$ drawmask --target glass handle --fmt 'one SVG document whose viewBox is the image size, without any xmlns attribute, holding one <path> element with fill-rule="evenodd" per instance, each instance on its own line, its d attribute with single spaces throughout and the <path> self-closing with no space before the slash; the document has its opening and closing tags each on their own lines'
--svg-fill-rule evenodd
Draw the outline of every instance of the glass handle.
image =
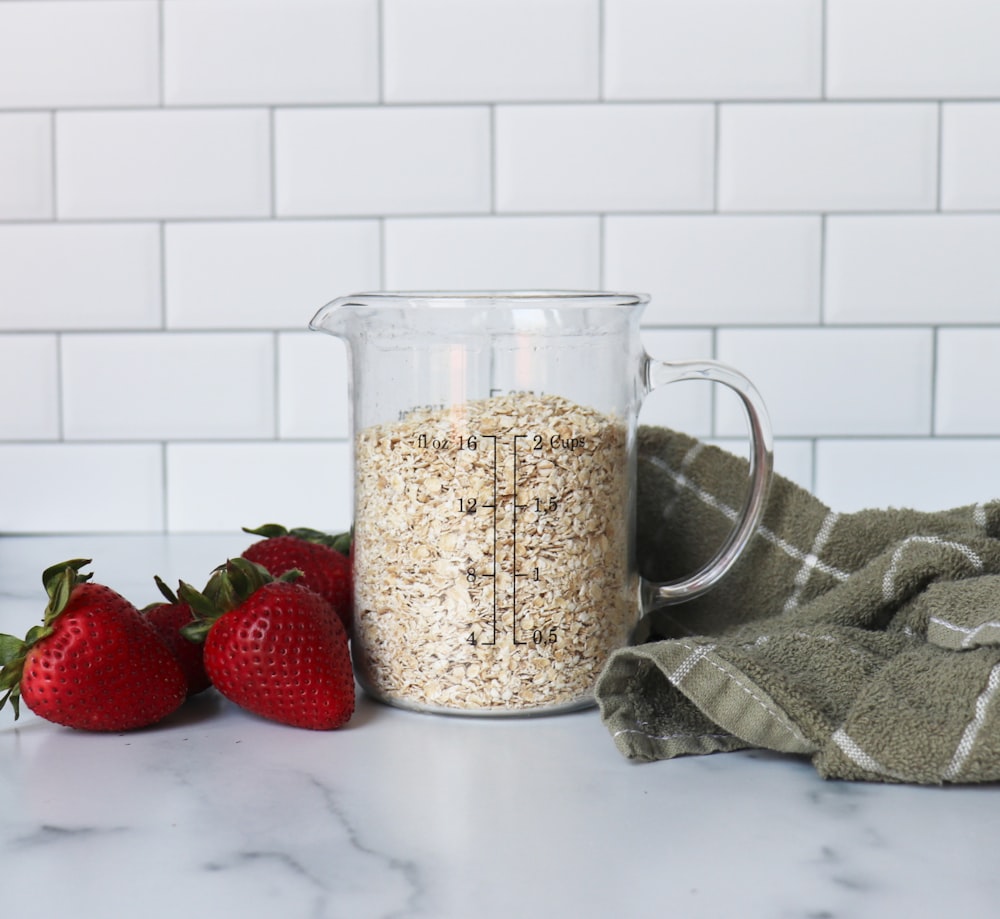
<svg viewBox="0 0 1000 919">
<path fill-rule="evenodd" d="M 740 398 L 749 420 L 751 446 L 748 476 L 749 488 L 744 504 L 733 529 L 715 556 L 700 569 L 687 577 L 667 582 L 642 581 L 642 605 L 644 614 L 659 606 L 694 598 L 706 592 L 733 566 L 749 543 L 762 518 L 770 485 L 773 466 L 773 439 L 768 415 L 761 396 L 750 380 L 736 369 L 714 361 L 660 362 L 645 356 L 646 394 L 662 385 L 687 380 L 699 380 L 719 383 L 733 390 Z"/>
</svg>

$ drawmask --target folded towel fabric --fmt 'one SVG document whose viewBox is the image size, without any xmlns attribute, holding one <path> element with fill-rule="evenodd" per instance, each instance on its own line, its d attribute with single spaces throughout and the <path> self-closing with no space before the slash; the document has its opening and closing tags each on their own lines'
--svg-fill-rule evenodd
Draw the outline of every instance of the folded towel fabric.
<svg viewBox="0 0 1000 919">
<path fill-rule="evenodd" d="M 933 784 L 1000 780 L 1000 501 L 935 512 L 887 509 L 838 514 L 788 480 L 776 475 L 760 529 L 735 567 L 705 596 L 654 611 L 643 622 L 635 644 L 612 655 L 595 690 L 603 719 L 623 755 L 643 761 L 752 747 L 808 756 L 822 777 Z M 637 543 L 640 570 L 648 579 L 667 580 L 692 572 L 722 544 L 743 501 L 747 478 L 747 461 L 672 431 L 647 427 L 640 429 Z"/>
</svg>

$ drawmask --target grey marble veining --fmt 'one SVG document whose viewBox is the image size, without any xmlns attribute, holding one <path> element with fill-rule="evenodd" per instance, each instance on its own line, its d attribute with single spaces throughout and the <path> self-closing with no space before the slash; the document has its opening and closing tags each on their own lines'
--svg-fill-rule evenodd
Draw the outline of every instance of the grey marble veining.
<svg viewBox="0 0 1000 919">
<path fill-rule="evenodd" d="M 638 766 L 621 759 L 595 711 L 525 720 L 472 720 L 402 712 L 362 699 L 348 728 L 326 734 L 264 723 L 209 692 L 155 728 L 130 734 L 94 735 L 62 729 L 25 712 L 15 725 L 9 711 L 0 712 L 0 854 L 6 914 L 28 909 L 43 889 L 47 914 L 99 919 L 112 915 L 282 917 L 309 919 L 482 919 L 521 917 L 744 917 L 748 919 L 882 919 L 886 917 L 994 917 L 1000 910 L 1000 789 L 905 787 L 823 782 L 805 760 L 752 751 Z M 94 574 L 141 605 L 156 598 L 151 574 L 197 581 L 247 540 L 234 536 L 0 538 L 0 631 L 22 632 L 39 618 L 44 603 L 38 575 L 53 562 L 80 554 L 94 558 Z"/>
</svg>

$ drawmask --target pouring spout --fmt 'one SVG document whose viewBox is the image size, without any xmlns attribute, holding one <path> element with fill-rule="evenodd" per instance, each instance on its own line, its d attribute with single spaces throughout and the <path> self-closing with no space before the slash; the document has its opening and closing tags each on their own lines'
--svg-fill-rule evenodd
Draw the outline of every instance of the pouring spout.
<svg viewBox="0 0 1000 919">
<path fill-rule="evenodd" d="M 349 322 L 352 311 L 347 308 L 348 304 L 352 303 L 354 298 L 348 297 L 341 297 L 327 303 L 318 310 L 309 322 L 310 330 L 323 332 L 342 338 L 347 338 L 349 334 Z"/>
<path fill-rule="evenodd" d="M 309 321 L 309 328 L 315 332 L 325 332 L 330 335 L 349 340 L 355 336 L 362 314 L 367 315 L 370 311 L 368 300 L 372 294 L 352 294 L 346 297 L 339 297 L 320 307 Z"/>
</svg>

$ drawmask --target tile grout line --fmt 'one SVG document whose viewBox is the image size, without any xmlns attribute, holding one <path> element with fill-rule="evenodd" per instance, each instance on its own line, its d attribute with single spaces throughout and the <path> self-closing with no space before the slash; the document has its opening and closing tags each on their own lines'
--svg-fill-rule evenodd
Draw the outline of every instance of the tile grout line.
<svg viewBox="0 0 1000 919">
<path fill-rule="evenodd" d="M 826 101 L 828 97 L 827 77 L 828 63 L 829 10 L 828 5 L 828 0 L 822 0 L 821 17 L 820 56 L 820 101 Z"/>
<path fill-rule="evenodd" d="M 166 231 L 166 220 L 161 220 L 157 222 L 159 227 L 158 242 L 159 269 L 160 323 L 160 332 L 168 332 L 167 285 Z"/>
<path fill-rule="evenodd" d="M 385 44 L 385 19 L 384 0 L 377 0 L 375 11 L 376 15 L 376 47 L 377 101 L 378 105 L 385 105 L 385 67 L 386 63 Z"/>
<path fill-rule="evenodd" d="M 277 217 L 277 187 L 276 164 L 276 106 L 269 106 L 268 128 L 269 132 L 268 143 L 269 167 L 269 218 L 274 221 Z"/>
<path fill-rule="evenodd" d="M 54 223 L 59 221 L 59 198 L 58 167 L 57 110 L 53 109 L 49 111 L 50 119 L 50 156 L 51 160 L 50 169 L 51 211 L 51 221 Z"/>
<path fill-rule="evenodd" d="M 59 331 L 55 333 L 56 355 L 56 369 L 57 417 L 57 442 L 66 443 L 65 422 L 65 378 L 63 366 L 63 340 L 65 332 Z"/>
<path fill-rule="evenodd" d="M 718 430 L 719 425 L 718 408 L 719 384 L 713 384 L 710 388 L 710 399 L 709 403 L 710 409 L 709 429 L 711 436 L 716 437 L 720 436 Z M 711 343 L 710 347 L 712 360 L 718 361 L 719 341 L 718 343 L 719 329 L 718 325 L 710 328 L 710 339 Z"/>
<path fill-rule="evenodd" d="M 811 443 L 811 459 L 810 482 L 810 492 L 815 496 L 818 483 L 818 469 L 819 437 L 814 436 L 810 439 Z"/>
<path fill-rule="evenodd" d="M 931 347 L 932 345 L 931 358 L 929 404 L 930 413 L 928 438 L 935 439 L 937 434 L 938 410 L 937 403 L 939 351 L 939 345 L 940 327 L 934 325 L 931 330 L 932 334 Z"/>
<path fill-rule="evenodd" d="M 491 103 L 488 108 L 489 119 L 488 123 L 489 139 L 488 151 L 489 159 L 489 213 L 492 217 L 497 215 L 497 134 L 496 128 L 497 106 Z"/>
<path fill-rule="evenodd" d="M 713 199 L 711 213 L 720 214 L 720 200 L 721 168 L 720 162 L 721 148 L 721 103 L 715 102 L 713 106 L 713 186 L 712 191 Z"/>
<path fill-rule="evenodd" d="M 606 290 L 607 260 L 606 237 L 606 214 L 602 213 L 598 216 L 598 284 L 599 290 Z"/>
<path fill-rule="evenodd" d="M 379 287 L 384 290 L 387 285 L 387 278 L 386 237 L 387 221 L 385 217 L 380 217 L 377 222 L 378 240 L 378 259 Z"/>
<path fill-rule="evenodd" d="M 164 4 L 165 0 L 158 0 L 157 15 L 157 27 L 158 31 L 157 36 L 159 61 L 158 59 L 158 104 L 160 108 L 165 107 L 165 11 Z"/>
<path fill-rule="evenodd" d="M 280 331 L 276 329 L 271 332 L 271 342 L 273 363 L 272 376 L 273 402 L 272 434 L 275 441 L 280 441 L 281 421 L 281 402 L 280 398 L 281 390 L 281 368 Z"/>
<path fill-rule="evenodd" d="M 598 32 L 597 55 L 597 100 L 600 104 L 605 102 L 607 93 L 606 64 L 606 25 L 607 21 L 606 0 L 599 0 L 598 7 Z"/>
<path fill-rule="evenodd" d="M 168 461 L 169 445 L 168 441 L 161 441 L 160 446 L 161 468 L 160 472 L 161 484 L 161 493 L 160 500 L 161 506 L 162 526 L 163 532 L 169 533 L 171 530 L 169 516 L 169 482 Z"/>
<path fill-rule="evenodd" d="M 937 158 L 936 167 L 936 187 L 935 191 L 936 195 L 935 208 L 936 212 L 941 213 L 942 209 L 943 160 L 943 140 L 944 128 L 943 124 L 944 114 L 944 103 L 939 101 L 937 107 L 937 147 L 936 154 Z"/>
<path fill-rule="evenodd" d="M 827 326 L 826 315 L 826 279 L 827 263 L 828 213 L 819 214 L 820 225 L 818 279 L 818 326 L 823 327 Z"/>
</svg>

